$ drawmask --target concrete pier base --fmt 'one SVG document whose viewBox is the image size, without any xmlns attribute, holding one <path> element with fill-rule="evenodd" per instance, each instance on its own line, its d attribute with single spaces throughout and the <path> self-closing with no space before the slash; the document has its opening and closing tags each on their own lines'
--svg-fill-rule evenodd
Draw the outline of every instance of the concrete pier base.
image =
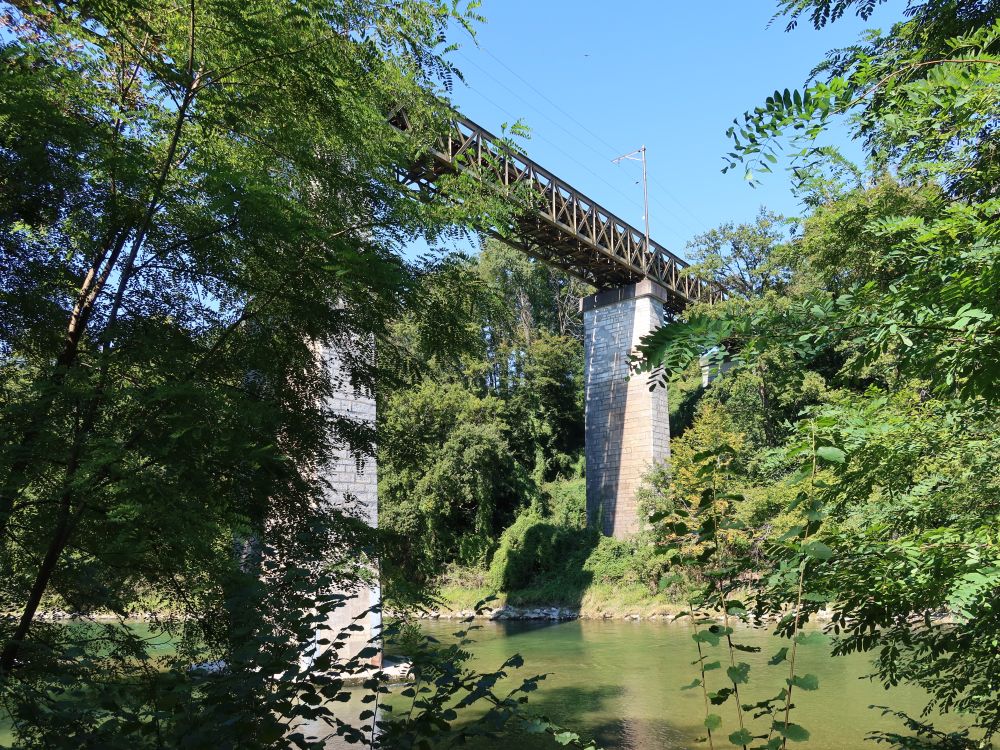
<svg viewBox="0 0 1000 750">
<path fill-rule="evenodd" d="M 632 285 L 595 294 L 580 301 L 584 316 L 585 354 L 586 484 L 588 522 L 608 535 L 620 538 L 636 533 L 641 528 L 636 495 L 643 476 L 653 463 L 669 457 L 669 419 L 666 389 L 658 388 L 651 392 L 645 376 L 628 379 L 630 354 L 643 336 L 663 324 L 667 291 L 655 282 L 645 280 Z"/>
</svg>

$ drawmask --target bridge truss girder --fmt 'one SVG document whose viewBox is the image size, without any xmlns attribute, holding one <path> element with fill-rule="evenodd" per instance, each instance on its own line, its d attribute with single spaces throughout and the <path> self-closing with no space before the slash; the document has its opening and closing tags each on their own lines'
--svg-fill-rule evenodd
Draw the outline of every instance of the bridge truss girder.
<svg viewBox="0 0 1000 750">
<path fill-rule="evenodd" d="M 612 289 L 651 278 L 668 292 L 667 307 L 675 312 L 696 301 L 715 302 L 725 297 L 723 291 L 713 284 L 683 273 L 688 264 L 652 240 L 647 248 L 643 233 L 540 166 L 524 154 L 514 151 L 500 139 L 466 118 L 454 118 L 447 133 L 414 167 L 400 170 L 400 182 L 436 193 L 439 176 L 447 173 L 470 172 L 482 180 L 497 183 L 506 188 L 528 187 L 529 205 L 515 220 L 515 226 L 496 236 L 532 256 L 600 289 Z M 405 112 L 400 111 L 392 119 L 393 125 L 403 131 L 411 129 Z"/>
</svg>

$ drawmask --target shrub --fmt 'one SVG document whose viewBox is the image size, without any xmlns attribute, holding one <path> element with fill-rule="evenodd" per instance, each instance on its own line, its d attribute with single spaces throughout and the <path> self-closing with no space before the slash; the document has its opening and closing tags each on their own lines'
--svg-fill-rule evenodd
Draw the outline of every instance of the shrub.
<svg viewBox="0 0 1000 750">
<path fill-rule="evenodd" d="M 493 557 L 488 580 L 491 587 L 499 591 L 509 591 L 526 588 L 547 581 L 557 580 L 565 582 L 567 586 L 580 586 L 583 568 L 589 552 L 597 541 L 597 533 L 590 529 L 560 525 L 542 514 L 539 508 L 533 507 L 521 513 L 515 521 L 501 536 L 499 547 Z"/>
</svg>

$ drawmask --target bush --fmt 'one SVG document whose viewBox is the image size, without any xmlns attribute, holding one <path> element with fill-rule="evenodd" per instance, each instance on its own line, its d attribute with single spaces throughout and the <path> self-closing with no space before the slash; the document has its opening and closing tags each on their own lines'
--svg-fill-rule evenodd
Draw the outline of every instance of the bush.
<svg viewBox="0 0 1000 750">
<path fill-rule="evenodd" d="M 619 585 L 628 585 L 641 584 L 647 586 L 654 593 L 664 569 L 663 558 L 655 554 L 655 548 L 640 537 L 624 540 L 601 536 L 597 544 L 590 554 L 584 566 L 584 570 L 590 572 L 595 583 Z"/>
<path fill-rule="evenodd" d="M 587 525 L 586 496 L 586 483 L 581 471 L 579 476 L 572 479 L 548 483 L 543 486 L 543 501 L 550 521 L 558 525 L 578 529 L 584 529 Z"/>
<path fill-rule="evenodd" d="M 621 540 L 603 536 L 586 525 L 585 481 L 581 478 L 545 485 L 546 503 L 524 510 L 502 534 L 487 577 L 487 586 L 498 592 L 517 592 L 519 599 L 564 603 L 579 599 L 590 584 L 629 585 L 641 584 L 654 592 L 662 573 L 662 562 L 651 545 L 640 539 Z"/>
<path fill-rule="evenodd" d="M 515 521 L 501 536 L 499 547 L 493 557 L 488 578 L 489 585 L 497 591 L 511 591 L 531 587 L 545 581 L 559 580 L 571 587 L 585 586 L 590 576 L 581 575 L 588 553 L 597 541 L 595 530 L 560 525 L 543 516 L 536 506 L 521 513 Z"/>
<path fill-rule="evenodd" d="M 519 507 L 529 504 L 539 493 L 526 468 L 515 456 L 507 404 L 493 396 L 481 397 L 457 384 L 441 385 L 428 382 L 393 395 L 383 412 L 380 425 L 379 477 L 380 525 L 388 540 L 384 565 L 391 578 L 422 582 L 440 571 L 449 562 L 485 567 L 498 532 L 511 521 Z"/>
</svg>

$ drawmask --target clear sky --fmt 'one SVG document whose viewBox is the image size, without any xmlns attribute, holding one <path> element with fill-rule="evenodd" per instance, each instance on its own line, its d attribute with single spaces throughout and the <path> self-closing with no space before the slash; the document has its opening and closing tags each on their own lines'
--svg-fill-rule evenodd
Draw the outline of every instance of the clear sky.
<svg viewBox="0 0 1000 750">
<path fill-rule="evenodd" d="M 651 237 L 683 257 L 688 239 L 727 220 L 750 221 L 762 204 L 793 217 L 799 212 L 783 171 L 764 176 L 764 184 L 752 190 L 738 173 L 721 174 L 722 155 L 730 150 L 725 132 L 734 117 L 759 103 L 774 90 L 799 86 L 827 50 L 855 42 L 863 28 L 886 27 L 901 17 L 904 0 L 889 0 L 866 24 L 851 15 L 819 32 L 806 22 L 787 34 L 782 18 L 767 27 L 777 5 L 770 0 L 719 0 L 699 3 L 670 0 L 484 0 L 482 12 L 489 22 L 480 28 L 475 42 L 465 40 L 453 58 L 467 82 L 456 82 L 454 100 L 464 114 L 496 134 L 504 123 L 521 119 L 533 131 L 525 149 L 537 162 L 641 230 L 642 226 L 641 166 L 633 161 L 614 166 L 611 159 L 646 144 L 649 173 Z"/>
</svg>

